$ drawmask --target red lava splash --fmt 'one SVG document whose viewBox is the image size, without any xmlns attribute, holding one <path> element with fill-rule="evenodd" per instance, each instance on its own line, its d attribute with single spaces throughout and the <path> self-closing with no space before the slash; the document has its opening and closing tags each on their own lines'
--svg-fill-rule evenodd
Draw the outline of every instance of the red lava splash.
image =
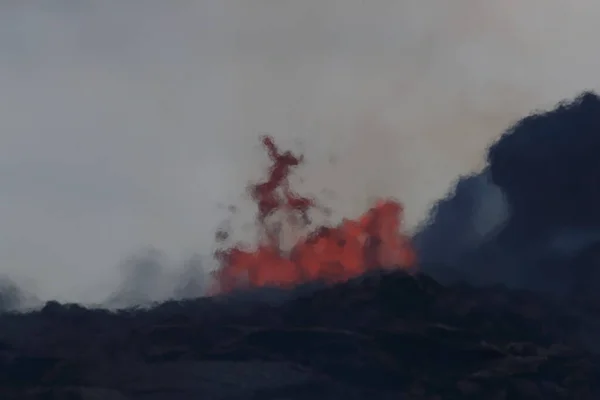
<svg viewBox="0 0 600 400">
<path fill-rule="evenodd" d="M 354 220 L 345 219 L 338 227 L 321 227 L 299 239 L 290 250 L 283 250 L 281 243 L 281 226 L 268 221 L 277 211 L 285 214 L 288 228 L 298 230 L 310 223 L 308 212 L 317 206 L 313 200 L 299 195 L 290 189 L 289 178 L 292 169 L 302 163 L 303 158 L 288 151 L 281 153 L 270 136 L 262 139 L 272 163 L 267 181 L 251 186 L 250 194 L 258 207 L 257 223 L 261 231 L 261 242 L 254 250 L 244 250 L 239 245 L 217 252 L 220 267 L 215 275 L 216 283 L 215 293 L 228 292 L 238 288 L 269 286 L 290 287 L 313 280 L 320 280 L 333 283 L 350 279 L 372 269 L 395 268 L 412 269 L 416 263 L 415 253 L 408 237 L 400 232 L 403 212 L 402 204 L 392 200 L 383 200 L 378 202 L 358 219 Z"/>
</svg>

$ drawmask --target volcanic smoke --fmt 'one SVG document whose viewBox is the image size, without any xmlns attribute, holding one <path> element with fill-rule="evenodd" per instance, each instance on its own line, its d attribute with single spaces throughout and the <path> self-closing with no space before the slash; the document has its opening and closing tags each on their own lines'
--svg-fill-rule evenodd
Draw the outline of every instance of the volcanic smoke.
<svg viewBox="0 0 600 400">
<path fill-rule="evenodd" d="M 261 140 L 272 162 L 266 181 L 251 186 L 250 194 L 257 207 L 257 224 L 259 231 L 259 243 L 255 249 L 246 250 L 240 243 L 216 253 L 221 266 L 215 275 L 216 283 L 215 293 L 229 292 L 238 288 L 273 286 L 282 287 L 291 287 L 311 281 L 322 281 L 329 283 L 344 281 L 375 269 L 401 268 L 410 271 L 416 266 L 416 256 L 409 237 L 401 232 L 403 208 L 399 202 L 389 199 L 377 201 L 375 205 L 356 220 L 345 219 L 336 227 L 322 226 L 299 238 L 288 251 L 282 245 L 282 233 L 286 231 L 300 232 L 310 224 L 309 212 L 317 206 L 314 200 L 295 193 L 290 186 L 289 178 L 293 168 L 298 167 L 304 159 L 288 151 L 281 153 L 271 137 L 266 136 Z M 276 215 L 284 215 L 283 219 L 276 218 Z"/>
</svg>

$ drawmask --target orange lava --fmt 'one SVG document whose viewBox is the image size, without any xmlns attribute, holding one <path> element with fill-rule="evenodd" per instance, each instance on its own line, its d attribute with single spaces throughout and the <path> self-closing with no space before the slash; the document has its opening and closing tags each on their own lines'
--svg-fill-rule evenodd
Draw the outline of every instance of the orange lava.
<svg viewBox="0 0 600 400">
<path fill-rule="evenodd" d="M 320 280 L 332 283 L 348 280 L 372 269 L 395 268 L 412 269 L 416 262 L 415 253 L 408 237 L 400 233 L 403 210 L 401 203 L 391 200 L 381 200 L 356 220 L 344 220 L 338 227 L 321 227 L 297 241 L 290 250 L 284 251 L 280 243 L 281 225 L 269 223 L 269 219 L 277 212 L 284 212 L 289 228 L 298 230 L 309 224 L 308 212 L 316 206 L 312 199 L 300 196 L 292 191 L 289 184 L 290 171 L 304 160 L 288 151 L 281 153 L 270 137 L 264 137 L 263 142 L 273 163 L 267 181 L 252 186 L 250 192 L 258 207 L 257 222 L 262 234 L 261 242 L 255 250 L 244 250 L 238 245 L 216 253 L 221 266 L 216 273 L 216 293 L 228 292 L 238 288 L 269 286 L 290 287 L 313 280 Z"/>
</svg>

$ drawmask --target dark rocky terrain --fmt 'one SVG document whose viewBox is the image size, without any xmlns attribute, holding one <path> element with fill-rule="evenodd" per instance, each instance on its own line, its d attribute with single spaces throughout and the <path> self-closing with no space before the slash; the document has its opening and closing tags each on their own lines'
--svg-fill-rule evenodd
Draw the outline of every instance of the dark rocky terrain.
<svg viewBox="0 0 600 400">
<path fill-rule="evenodd" d="M 571 306 L 522 291 L 511 291 L 502 287 L 474 288 L 459 285 L 443 286 L 424 275 L 411 276 L 398 272 L 370 275 L 335 287 L 316 287 L 290 293 L 251 294 L 165 303 L 146 310 L 109 311 L 49 303 L 41 310 L 24 314 L 5 314 L 0 317 L 0 399 L 170 399 L 474 399 L 597 399 L 600 394 L 600 358 L 591 351 L 597 339 L 596 318 Z"/>
</svg>

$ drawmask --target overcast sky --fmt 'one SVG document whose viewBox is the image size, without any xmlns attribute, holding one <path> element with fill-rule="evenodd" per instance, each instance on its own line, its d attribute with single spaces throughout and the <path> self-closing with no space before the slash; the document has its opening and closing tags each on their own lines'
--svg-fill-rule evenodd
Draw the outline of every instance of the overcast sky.
<svg viewBox="0 0 600 400">
<path fill-rule="evenodd" d="M 253 210 L 242 197 L 247 182 L 260 176 L 266 160 L 258 144 L 258 135 L 269 132 L 283 145 L 306 152 L 303 189 L 319 196 L 325 188 L 336 195 L 321 198 L 335 210 L 334 217 L 358 215 L 373 196 L 394 196 L 406 203 L 408 224 L 413 227 L 458 175 L 480 168 L 486 146 L 510 123 L 534 109 L 600 85 L 600 52 L 598 48 L 600 5 L 592 0 L 370 0 L 162 0 L 46 1 L 23 0 L 0 4 L 0 271 L 35 288 L 41 297 L 85 301 L 97 301 L 115 288 L 119 261 L 146 246 L 154 246 L 175 260 L 212 251 L 214 230 L 228 216 L 219 203 L 240 205 L 242 212 L 234 221 L 250 220 Z"/>
</svg>

